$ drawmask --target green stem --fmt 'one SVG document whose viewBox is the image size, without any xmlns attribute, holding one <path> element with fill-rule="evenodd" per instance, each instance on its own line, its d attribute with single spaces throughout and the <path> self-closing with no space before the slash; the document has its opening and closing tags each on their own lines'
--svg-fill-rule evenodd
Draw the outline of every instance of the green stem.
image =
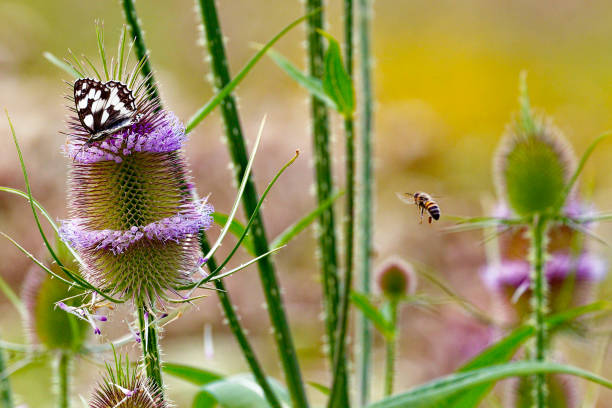
<svg viewBox="0 0 612 408">
<path fill-rule="evenodd" d="M 335 342 L 336 346 L 333 362 L 333 379 L 329 402 L 329 407 L 350 407 L 349 384 L 346 366 L 346 337 L 348 326 L 350 295 L 352 289 L 353 269 L 354 227 L 355 212 L 354 208 L 355 186 L 355 160 L 354 123 L 352 117 L 345 117 L 344 124 L 345 131 L 346 205 L 346 210 L 344 222 L 345 239 L 345 271 L 342 295 L 340 301 L 340 309 L 339 326 Z M 353 0 L 344 0 L 344 11 L 345 43 L 344 48 L 345 54 L 344 58 L 347 72 L 352 80 L 353 68 Z"/>
<path fill-rule="evenodd" d="M 281 405 L 276 395 L 273 391 L 249 341 L 247 336 L 240 323 L 240 319 L 236 312 L 230 296 L 222 280 L 215 280 L 214 282 L 220 302 L 228 322 L 230 329 L 234 335 L 251 370 L 255 379 L 261 388 L 271 408 L 281 408 Z M 203 253 L 208 253 L 210 246 L 205 233 L 201 231 L 200 236 L 200 246 Z M 207 262 L 207 266 L 210 272 L 217 270 L 217 263 L 214 258 L 210 258 Z"/>
<path fill-rule="evenodd" d="M 0 347 L 0 408 L 14 408 L 14 403 L 12 395 L 12 388 L 10 382 L 9 376 L 6 375 L 6 363 L 5 359 L 4 350 Z"/>
<path fill-rule="evenodd" d="M 292 406 L 296 408 L 307 407 L 308 403 L 293 341 L 284 309 L 280 290 L 271 257 L 264 257 L 258 263 L 259 273 L 273 329 L 276 343 L 292 402 Z M 226 86 L 231 80 L 220 26 L 214 0 L 199 0 L 207 47 L 211 60 L 212 71 L 214 78 L 214 87 L 218 90 Z M 242 180 L 248 161 L 246 146 L 235 101 L 230 93 L 220 105 L 221 111 L 225 125 L 225 132 L 227 143 L 234 166 L 235 177 L 238 182 Z M 246 184 L 243 196 L 243 205 L 247 216 L 255 215 L 251 229 L 256 256 L 263 255 L 269 251 L 269 247 L 261 213 L 256 212 L 258 197 L 251 173 Z"/>
<path fill-rule="evenodd" d="M 547 223 L 546 217 L 539 215 L 534 218 L 531 228 L 531 241 L 532 271 L 531 275 L 532 305 L 532 321 L 535 327 L 535 349 L 532 356 L 533 360 L 543 362 L 546 360 L 547 343 L 547 329 L 545 320 L 547 313 L 547 294 L 548 290 L 545 272 L 546 239 Z M 535 382 L 533 388 L 534 402 L 534 406 L 538 408 L 546 408 L 547 394 L 546 378 L 545 374 L 539 374 L 535 376 Z"/>
<path fill-rule="evenodd" d="M 317 234 L 320 248 L 326 327 L 330 359 L 333 365 L 336 345 L 335 340 L 336 331 L 338 324 L 339 289 L 334 214 L 333 207 L 330 206 L 319 215 Z M 329 147 L 329 126 L 328 111 L 324 102 L 313 95 L 311 101 L 312 133 L 314 148 L 314 159 L 317 201 L 319 205 L 329 199 L 333 193 L 331 162 Z M 323 23 L 324 17 L 322 0 L 306 0 L 306 12 L 309 16 L 307 20 L 307 34 L 309 59 L 309 74 L 313 77 L 322 79 L 324 74 L 324 50 L 323 39 L 317 30 L 323 29 Z"/>
<path fill-rule="evenodd" d="M 158 102 L 160 109 L 161 107 L 161 101 L 149 59 L 149 52 L 146 47 L 144 40 L 144 33 L 140 25 L 140 21 L 137 15 L 135 7 L 135 0 L 121 0 L 122 5 L 126 22 L 128 23 L 129 32 L 134 42 L 134 46 L 137 57 L 139 61 L 146 57 L 142 69 L 142 74 L 146 79 L 147 92 L 150 99 Z"/>
<path fill-rule="evenodd" d="M 359 247 L 357 251 L 359 272 L 359 290 L 366 295 L 370 293 L 372 242 L 373 238 L 372 219 L 372 210 L 373 202 L 372 198 L 374 179 L 372 161 L 373 97 L 371 78 L 371 67 L 372 59 L 370 49 L 371 0 L 358 0 L 358 30 L 360 54 L 361 82 L 361 98 L 362 104 L 361 125 L 360 184 L 361 188 L 358 227 L 359 241 Z M 357 361 L 359 400 L 361 406 L 367 405 L 369 401 L 372 330 L 369 320 L 361 313 L 357 325 L 357 342 L 358 346 Z"/>
<path fill-rule="evenodd" d="M 390 322 L 394 332 L 392 338 L 386 341 L 385 375 L 384 392 L 385 397 L 393 395 L 393 389 L 395 370 L 396 350 L 397 338 L 399 335 L 399 331 L 397 327 L 398 303 L 396 300 L 390 300 Z"/>
<path fill-rule="evenodd" d="M 143 361 L 147 377 L 159 388 L 162 399 L 164 391 L 161 370 L 161 361 L 159 345 L 159 340 L 157 323 L 154 315 L 142 301 L 137 306 L 137 310 L 140 336 L 143 356 Z"/>
<path fill-rule="evenodd" d="M 72 356 L 70 352 L 61 350 L 56 357 L 54 374 L 57 388 L 57 408 L 69 408 L 70 404 L 70 381 L 72 360 Z"/>
</svg>

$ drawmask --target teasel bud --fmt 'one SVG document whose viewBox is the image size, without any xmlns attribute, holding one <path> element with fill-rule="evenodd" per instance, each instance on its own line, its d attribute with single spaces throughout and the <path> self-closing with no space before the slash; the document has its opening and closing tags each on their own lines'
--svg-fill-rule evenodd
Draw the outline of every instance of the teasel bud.
<svg viewBox="0 0 612 408">
<path fill-rule="evenodd" d="M 379 289 L 385 298 L 397 300 L 414 293 L 416 289 L 416 275 L 412 266 L 408 263 L 398 257 L 391 257 L 384 262 L 379 268 L 376 275 Z"/>
<path fill-rule="evenodd" d="M 22 291 L 22 298 L 26 307 L 27 313 L 24 323 L 26 332 L 30 338 L 30 343 L 42 345 L 47 351 L 64 351 L 79 352 L 90 332 L 89 325 L 92 324 L 94 331 L 99 330 L 95 323 L 96 320 L 106 320 L 106 316 L 98 315 L 94 316 L 83 308 L 83 316 L 71 315 L 56 305 L 60 303 L 66 308 L 77 309 L 82 299 L 82 293 L 74 288 L 70 290 L 66 284 L 42 271 L 37 267 L 33 267 L 27 274 Z M 74 270 L 78 267 L 76 262 L 63 243 L 59 239 L 56 248 L 56 254 L 65 267 Z M 60 276 L 65 276 L 60 267 L 49 259 L 47 263 L 52 271 Z M 83 317 L 86 313 L 91 316 L 90 320 Z"/>
<path fill-rule="evenodd" d="M 554 126 L 550 120 L 542 117 L 529 117 L 530 127 L 518 120 L 509 125 L 494 159 L 495 179 L 499 197 L 504 199 L 515 214 L 522 216 L 526 216 L 558 210 L 563 206 L 563 193 L 575 169 L 575 157 L 570 145 L 566 141 L 559 129 Z"/>
<path fill-rule="evenodd" d="M 107 364 L 106 369 L 106 373 L 95 389 L 89 403 L 89 408 L 170 408 L 169 403 L 162 398 L 161 391 L 157 388 L 155 384 L 134 368 L 131 368 L 127 359 L 124 367 L 120 359 L 115 364 L 114 368 Z"/>
<path fill-rule="evenodd" d="M 82 274 L 100 289 L 116 297 L 129 298 L 139 303 L 163 302 L 174 288 L 188 283 L 188 276 L 199 267 L 198 261 L 201 257 L 197 233 L 210 227 L 212 207 L 196 198 L 182 149 L 186 140 L 185 127 L 174 114 L 160 108 L 158 102 L 147 100 L 145 81 L 137 81 L 140 63 L 124 81 L 120 69 L 111 69 L 114 76 L 111 81 L 93 80 L 76 81 L 74 86 L 75 114 L 69 123 L 68 141 L 64 151 L 71 160 L 68 187 L 69 208 L 71 219 L 63 222 L 60 231 L 63 239 L 75 248 L 84 262 Z M 116 109 L 123 109 L 122 114 L 133 104 L 134 111 L 127 114 L 126 125 L 106 136 L 91 135 L 92 119 L 87 119 L 89 111 L 101 110 L 104 119 L 108 105 L 98 106 L 90 98 L 106 97 L 112 100 L 115 89 Z"/>
</svg>

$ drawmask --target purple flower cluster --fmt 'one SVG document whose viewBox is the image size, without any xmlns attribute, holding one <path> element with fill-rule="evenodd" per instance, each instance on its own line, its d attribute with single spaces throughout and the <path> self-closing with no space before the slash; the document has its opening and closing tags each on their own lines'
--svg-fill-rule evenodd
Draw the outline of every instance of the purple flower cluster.
<svg viewBox="0 0 612 408">
<path fill-rule="evenodd" d="M 607 270 L 607 263 L 600 257 L 590 253 L 583 253 L 574 257 L 567 253 L 561 252 L 551 254 L 546 264 L 545 272 L 548 282 L 563 281 L 568 277 L 573 275 L 577 281 L 595 282 L 600 281 L 605 277 Z M 482 278 L 487 287 L 494 289 L 498 289 L 504 286 L 519 287 L 524 284 L 529 282 L 530 266 L 529 262 L 525 260 L 504 260 L 498 264 L 490 264 L 485 267 L 482 272 Z"/>
<path fill-rule="evenodd" d="M 155 240 L 164 242 L 170 240 L 178 242 L 188 236 L 197 234 L 202 229 L 207 229 L 212 223 L 211 214 L 214 210 L 210 204 L 203 204 L 200 209 L 193 209 L 187 212 L 182 212 L 172 217 L 167 217 L 144 226 L 132 226 L 129 230 L 119 231 L 107 229 L 103 230 L 88 230 L 84 219 L 75 219 L 64 221 L 60 229 L 60 235 L 72 246 L 78 250 L 98 250 L 102 249 L 109 250 L 115 255 L 123 253 L 131 246 L 142 239 Z"/>
<path fill-rule="evenodd" d="M 105 161 L 114 161 L 121 164 L 123 157 L 139 152 L 165 153 L 179 150 L 186 140 L 185 129 L 182 123 L 172 112 L 162 111 L 146 121 L 142 121 L 124 129 L 104 140 L 91 143 L 91 145 L 87 145 L 86 139 L 76 138 L 64 147 L 66 155 L 77 163 L 90 164 Z"/>
</svg>

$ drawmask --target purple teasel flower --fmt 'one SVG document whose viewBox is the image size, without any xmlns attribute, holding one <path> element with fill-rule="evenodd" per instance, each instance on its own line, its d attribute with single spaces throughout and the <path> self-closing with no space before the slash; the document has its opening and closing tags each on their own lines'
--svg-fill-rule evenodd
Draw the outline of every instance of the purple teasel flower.
<svg viewBox="0 0 612 408">
<path fill-rule="evenodd" d="M 600 256 L 596 254 L 583 242 L 579 238 L 580 232 L 565 224 L 554 224 L 549 227 L 547 238 L 547 255 L 545 273 L 550 289 L 549 295 L 551 312 L 555 312 L 590 301 L 593 284 L 603 280 L 608 270 L 607 262 Z M 481 277 L 486 286 L 495 292 L 503 294 L 503 298 L 510 301 L 519 318 L 527 316 L 530 306 L 524 293 L 529 291 L 531 266 L 528 260 L 530 241 L 525 227 L 516 227 L 499 235 L 499 262 L 491 261 L 481 270 Z M 563 209 L 564 215 L 571 217 L 585 216 L 593 212 L 593 208 L 572 197 Z M 494 216 L 504 218 L 512 215 L 506 204 L 501 202 L 494 211 Z M 591 230 L 594 224 L 582 224 L 583 229 Z M 572 290 L 567 294 L 567 288 Z"/>
<path fill-rule="evenodd" d="M 135 109 L 132 123 L 99 140 L 86 127 L 91 127 L 75 115 L 69 123 L 69 140 L 63 151 L 72 160 L 69 175 L 69 200 L 70 219 L 63 221 L 60 230 L 61 238 L 78 252 L 84 262 L 81 273 L 98 287 L 114 296 L 126 297 L 141 303 L 163 302 L 167 297 L 167 292 L 190 282 L 189 276 L 201 259 L 198 237 L 199 232 L 208 228 L 212 222 L 212 207 L 204 201 L 197 199 L 182 150 L 186 138 L 184 126 L 173 113 L 159 109 L 158 103 L 147 100 L 145 89 L 136 83 L 133 97 Z M 107 84 L 91 80 L 99 87 L 111 87 Z M 132 92 L 124 84 L 125 92 Z"/>
</svg>

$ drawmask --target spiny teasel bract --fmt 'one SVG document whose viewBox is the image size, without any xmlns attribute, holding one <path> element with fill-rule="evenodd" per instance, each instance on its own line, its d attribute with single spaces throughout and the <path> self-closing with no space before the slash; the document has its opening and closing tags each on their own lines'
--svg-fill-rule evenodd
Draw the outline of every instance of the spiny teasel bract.
<svg viewBox="0 0 612 408">
<path fill-rule="evenodd" d="M 71 160 L 68 187 L 68 195 L 70 219 L 63 222 L 60 231 L 62 238 L 78 251 L 84 262 L 83 275 L 109 294 L 130 298 L 139 303 L 164 302 L 168 292 L 189 282 L 189 275 L 199 267 L 200 252 L 197 234 L 211 224 L 212 206 L 197 199 L 182 149 L 186 139 L 184 126 L 174 114 L 160 108 L 159 101 L 147 99 L 146 78 L 138 78 L 144 61 L 139 61 L 125 79 L 124 50 L 125 35 L 121 37 L 118 58 L 107 67 L 101 45 L 102 75 L 92 65 L 93 75 L 75 57 L 72 66 L 81 77 L 94 76 L 102 82 L 111 80 L 124 82 L 134 93 L 138 121 L 99 141 L 89 142 L 90 134 L 82 125 L 72 105 L 73 115 L 68 124 L 68 140 L 63 150 Z"/>
<path fill-rule="evenodd" d="M 98 384 L 89 402 L 89 408 L 168 408 L 172 405 L 162 398 L 161 390 L 151 381 L 138 370 L 130 367 L 129 360 L 125 360 L 124 366 L 120 357 L 115 356 L 115 368 L 106 363 L 106 372 L 103 378 Z"/>
<path fill-rule="evenodd" d="M 494 157 L 494 179 L 499 197 L 507 200 L 510 207 L 516 214 L 521 216 L 550 211 L 558 211 L 564 203 L 560 202 L 561 196 L 576 167 L 576 162 L 572 147 L 566 140 L 560 130 L 554 125 L 550 119 L 543 117 L 534 117 L 532 128 L 527 128 L 518 120 L 513 121 L 507 128 L 499 148 Z"/>
</svg>

